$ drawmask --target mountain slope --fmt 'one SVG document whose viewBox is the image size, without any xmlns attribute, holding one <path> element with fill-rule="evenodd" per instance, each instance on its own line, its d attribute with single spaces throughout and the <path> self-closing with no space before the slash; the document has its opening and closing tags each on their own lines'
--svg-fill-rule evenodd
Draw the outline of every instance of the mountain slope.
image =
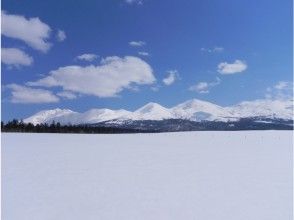
<svg viewBox="0 0 294 220">
<path fill-rule="evenodd" d="M 75 112 L 68 109 L 63 109 L 55 108 L 57 109 L 49 110 L 44 110 L 39 112 L 32 116 L 25 119 L 24 120 L 25 123 L 39 124 L 44 123 L 53 123 L 51 122 L 61 117 L 65 117 L 69 115 L 79 114 Z"/>
<path fill-rule="evenodd" d="M 293 119 L 293 101 L 291 100 L 271 100 L 263 99 L 265 100 L 246 101 L 231 107 L 227 107 L 226 109 L 231 112 L 234 116 L 238 118 L 257 117 L 277 118 L 286 119 Z"/>
</svg>

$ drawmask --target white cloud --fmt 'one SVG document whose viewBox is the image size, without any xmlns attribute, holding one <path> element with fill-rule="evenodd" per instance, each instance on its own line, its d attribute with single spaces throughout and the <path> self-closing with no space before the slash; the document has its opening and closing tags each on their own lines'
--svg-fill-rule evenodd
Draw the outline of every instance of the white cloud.
<svg viewBox="0 0 294 220">
<path fill-rule="evenodd" d="M 95 54 L 87 53 L 89 54 L 83 54 L 76 57 L 76 59 L 81 60 L 88 61 L 89 62 L 93 61 L 99 57 Z"/>
<path fill-rule="evenodd" d="M 155 92 L 159 91 L 160 87 L 158 85 L 156 86 L 152 86 L 151 89 L 154 93 Z"/>
<path fill-rule="evenodd" d="M 16 48 L 1 48 L 1 62 L 7 65 L 12 66 L 18 67 L 21 66 L 30 66 L 33 62 L 33 58 L 21 50 Z"/>
<path fill-rule="evenodd" d="M 275 99 L 282 100 L 293 99 L 293 82 L 285 81 L 278 81 L 274 86 L 270 87 L 267 88 L 266 91 L 265 97 L 269 99 Z"/>
<path fill-rule="evenodd" d="M 142 56 L 149 56 L 150 54 L 148 52 L 140 51 L 137 53 Z"/>
<path fill-rule="evenodd" d="M 224 51 L 224 48 L 222 47 L 215 47 L 213 48 L 201 48 L 200 50 L 204 52 L 211 53 L 219 53 Z"/>
<path fill-rule="evenodd" d="M 68 99 L 74 99 L 78 97 L 74 94 L 74 93 L 66 91 L 61 91 L 63 92 L 58 92 L 57 95 L 63 98 Z"/>
<path fill-rule="evenodd" d="M 44 23 L 38 18 L 30 18 L 28 19 L 23 16 L 7 14 L 4 10 L 1 14 L 2 21 L 1 25 L 2 25 L 1 31 L 4 36 L 24 41 L 28 45 L 35 49 L 43 52 L 47 52 L 50 48 L 51 44 L 47 42 L 50 35 L 51 29 L 48 25 Z"/>
<path fill-rule="evenodd" d="M 194 91 L 198 93 L 204 94 L 205 93 L 209 93 L 209 92 L 211 88 L 216 86 L 220 84 L 221 80 L 218 78 L 216 78 L 216 81 L 212 82 L 200 82 L 194 85 L 189 88 L 190 91 Z"/>
<path fill-rule="evenodd" d="M 92 95 L 100 97 L 112 97 L 116 96 L 125 89 L 130 89 L 137 85 L 145 85 L 154 83 L 156 80 L 153 74 L 153 71 L 149 64 L 137 57 L 127 56 L 123 58 L 113 56 L 102 59 L 101 64 L 96 66 L 94 65 L 84 66 L 86 67 L 78 66 L 66 66 L 50 72 L 48 76 L 35 82 L 28 82 L 27 85 L 33 86 L 56 87 L 61 86 L 64 90 L 78 93 Z"/>
<path fill-rule="evenodd" d="M 66 33 L 62 30 L 58 30 L 56 36 L 57 41 L 61 42 L 65 40 L 66 38 Z"/>
<path fill-rule="evenodd" d="M 216 47 L 212 50 L 215 52 L 220 52 L 224 51 L 224 48 L 222 47 Z"/>
<path fill-rule="evenodd" d="M 124 1 L 128 4 L 133 4 L 142 5 L 143 4 L 143 0 L 126 0 Z"/>
<path fill-rule="evenodd" d="M 164 84 L 168 86 L 174 83 L 177 78 L 178 74 L 178 71 L 176 70 L 169 70 L 168 72 L 167 70 L 168 76 L 162 80 Z"/>
<path fill-rule="evenodd" d="M 59 101 L 59 98 L 56 96 L 50 91 L 42 89 L 36 89 L 18 85 L 16 84 L 10 84 L 6 86 L 6 87 L 12 90 L 11 95 L 12 93 L 11 102 L 14 103 L 23 103 L 21 104 L 31 103 L 35 104 L 40 103 L 54 103 Z"/>
<path fill-rule="evenodd" d="M 276 89 L 281 90 L 286 89 L 290 86 L 290 82 L 283 81 L 279 81 L 274 87 Z"/>
<path fill-rule="evenodd" d="M 232 63 L 223 62 L 218 65 L 218 72 L 222 74 L 234 74 L 242 72 L 246 70 L 247 68 L 247 64 L 243 61 L 239 60 L 235 60 L 235 61 L 236 62 Z"/>
<path fill-rule="evenodd" d="M 128 45 L 135 47 L 141 47 L 147 44 L 145 43 L 147 42 L 141 41 L 132 41 L 128 43 L 130 44 Z"/>
<path fill-rule="evenodd" d="M 189 90 L 191 91 L 195 91 L 199 93 L 209 93 L 209 86 L 207 82 L 200 82 L 195 85 L 190 87 Z"/>
</svg>

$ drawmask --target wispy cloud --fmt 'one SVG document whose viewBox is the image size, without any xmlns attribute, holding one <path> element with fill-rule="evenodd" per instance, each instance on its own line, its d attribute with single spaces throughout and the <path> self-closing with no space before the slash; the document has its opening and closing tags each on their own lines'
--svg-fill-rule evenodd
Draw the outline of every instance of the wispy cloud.
<svg viewBox="0 0 294 220">
<path fill-rule="evenodd" d="M 168 86 L 173 84 L 176 80 L 178 77 L 178 71 L 176 70 L 171 70 L 167 71 L 168 75 L 162 80 L 164 84 Z"/>
<path fill-rule="evenodd" d="M 217 77 L 215 81 L 211 82 L 198 82 L 198 83 L 194 85 L 189 88 L 190 91 L 194 91 L 201 94 L 209 93 L 211 88 L 212 88 L 220 84 L 221 80 Z"/>
<path fill-rule="evenodd" d="M 141 47 L 147 44 L 145 43 L 147 42 L 141 41 L 132 41 L 128 43 L 130 44 L 128 45 L 135 47 Z"/>
<path fill-rule="evenodd" d="M 87 61 L 89 62 L 93 61 L 98 58 L 98 55 L 90 53 L 86 53 L 88 54 L 83 54 L 76 57 L 76 59 L 81 60 Z"/>
<path fill-rule="evenodd" d="M 58 30 L 56 36 L 57 41 L 61 42 L 65 40 L 66 39 L 66 35 L 65 31 L 61 30 Z"/>
<path fill-rule="evenodd" d="M 142 56 L 149 56 L 150 54 L 148 52 L 140 51 L 137 53 Z"/>
<path fill-rule="evenodd" d="M 274 85 L 270 87 L 267 88 L 266 91 L 265 97 L 269 99 L 282 99 L 280 100 L 289 99 L 293 99 L 293 82 L 287 81 L 279 81 Z"/>
<path fill-rule="evenodd" d="M 77 98 L 77 95 L 71 92 L 67 91 L 61 91 L 63 92 L 58 92 L 57 95 L 63 98 L 68 99 L 73 99 Z"/>
<path fill-rule="evenodd" d="M 275 89 L 282 90 L 292 88 L 290 87 L 291 83 L 286 81 L 279 81 L 274 87 Z"/>
<path fill-rule="evenodd" d="M 125 2 L 126 3 L 132 5 L 130 4 L 142 5 L 143 4 L 143 0 L 124 0 Z"/>
<path fill-rule="evenodd" d="M 158 92 L 160 88 L 160 86 L 156 85 L 157 86 L 152 86 L 150 89 L 154 92 Z"/>
<path fill-rule="evenodd" d="M 32 65 L 34 59 L 23 51 L 19 49 L 15 48 L 1 48 L 1 62 L 11 67 L 28 66 Z"/>
<path fill-rule="evenodd" d="M 33 18 L 25 18 L 24 16 L 8 14 L 4 11 L 1 11 L 1 16 L 2 20 L 1 24 L 2 26 L 1 31 L 4 36 L 20 40 L 25 42 L 26 44 L 35 49 L 43 52 L 47 52 L 50 49 L 51 45 L 48 41 L 50 35 L 51 29 L 48 25 L 44 23 L 37 17 Z"/>
<path fill-rule="evenodd" d="M 32 86 L 57 87 L 62 87 L 64 91 L 68 91 L 82 94 L 93 95 L 99 97 L 115 97 L 122 91 L 125 89 L 130 89 L 135 87 L 133 86 L 144 85 L 148 85 L 153 84 L 156 80 L 153 74 L 153 71 L 150 65 L 138 57 L 127 56 L 122 58 L 116 56 L 112 57 L 107 57 L 101 61 L 100 65 L 78 66 L 66 66 L 50 72 L 47 77 L 46 77 L 34 82 L 28 82 L 27 85 Z"/>
<path fill-rule="evenodd" d="M 199 49 L 203 52 L 212 53 L 219 53 L 224 51 L 224 48 L 222 47 L 214 47 L 212 48 L 203 48 Z"/>
<path fill-rule="evenodd" d="M 232 63 L 223 62 L 218 65 L 217 71 L 221 74 L 225 75 L 232 74 L 240 73 L 246 70 L 247 69 L 247 65 L 245 61 L 238 60 L 234 60 L 236 61 Z"/>
</svg>

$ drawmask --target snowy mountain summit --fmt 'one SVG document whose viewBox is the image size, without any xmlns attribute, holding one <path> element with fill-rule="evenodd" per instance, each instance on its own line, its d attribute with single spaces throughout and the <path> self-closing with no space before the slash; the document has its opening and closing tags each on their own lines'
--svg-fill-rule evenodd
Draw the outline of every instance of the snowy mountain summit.
<svg viewBox="0 0 294 220">
<path fill-rule="evenodd" d="M 160 120 L 174 118 L 174 116 L 171 110 L 164 107 L 156 103 L 151 103 L 153 102 L 149 103 L 135 111 L 130 118 L 133 120 Z"/>
<path fill-rule="evenodd" d="M 231 116 L 232 118 L 232 116 L 229 111 L 222 107 L 212 103 L 200 100 L 194 99 L 192 99 L 176 106 L 172 108 L 173 113 L 175 117 L 173 118 L 178 118 L 190 120 L 195 121 L 201 121 L 206 120 L 211 121 L 215 120 L 220 121 L 228 121 Z"/>
<path fill-rule="evenodd" d="M 237 121 L 243 118 L 263 118 L 274 119 L 293 120 L 293 100 L 259 100 L 243 102 L 233 106 L 224 107 L 205 101 L 194 99 L 192 99 L 171 108 L 166 108 L 156 103 L 149 103 L 138 109 L 132 112 L 122 109 L 118 110 L 104 109 L 92 109 L 83 113 L 79 113 L 68 109 L 63 109 L 43 110 L 25 119 L 24 122 L 36 124 L 58 122 L 62 124 L 92 124 L 104 122 L 121 123 L 127 121 L 148 121 L 146 120 L 159 121 L 169 119 L 178 119 L 187 120 L 195 122 L 208 121 L 215 121 L 224 122 Z"/>
</svg>

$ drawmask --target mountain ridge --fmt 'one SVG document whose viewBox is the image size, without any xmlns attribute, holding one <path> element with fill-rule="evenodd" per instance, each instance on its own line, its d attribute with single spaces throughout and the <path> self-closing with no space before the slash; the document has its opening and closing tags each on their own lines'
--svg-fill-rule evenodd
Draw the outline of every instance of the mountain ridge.
<svg viewBox="0 0 294 220">
<path fill-rule="evenodd" d="M 224 107 L 205 101 L 197 99 L 192 99 L 170 108 L 167 108 L 157 103 L 151 102 L 134 111 L 129 111 L 122 109 L 114 110 L 105 108 L 99 109 L 91 109 L 82 113 L 76 112 L 69 109 L 59 109 L 61 108 L 41 111 L 25 119 L 24 122 L 36 124 L 58 122 L 62 124 L 92 124 L 110 121 L 116 121 L 119 123 L 126 121 L 138 121 L 153 120 L 157 121 L 169 119 L 180 119 L 198 122 L 205 121 L 219 121 L 224 122 L 237 121 L 243 118 L 263 117 L 266 118 L 276 118 L 289 120 L 293 120 L 293 100 L 274 100 L 264 99 L 242 102 L 236 105 Z"/>
</svg>

